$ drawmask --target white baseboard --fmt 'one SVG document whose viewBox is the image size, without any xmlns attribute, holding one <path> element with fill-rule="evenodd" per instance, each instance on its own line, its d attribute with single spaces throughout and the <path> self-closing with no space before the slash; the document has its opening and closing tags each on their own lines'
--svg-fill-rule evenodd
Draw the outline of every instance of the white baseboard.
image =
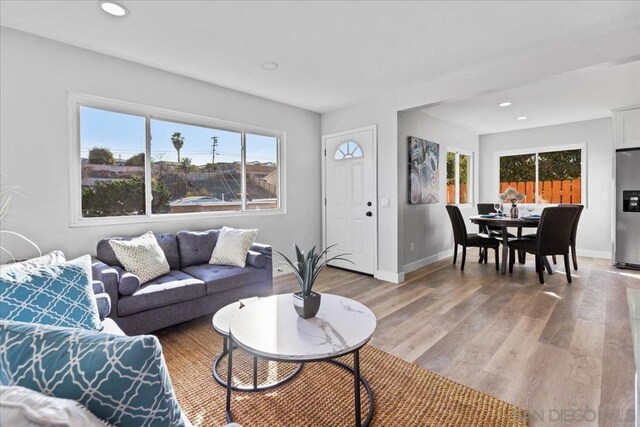
<svg viewBox="0 0 640 427">
<path fill-rule="evenodd" d="M 453 256 L 453 249 L 450 249 L 439 253 L 413 262 L 405 265 L 403 269 L 405 273 L 408 273 L 419 269 L 434 263 L 441 260 Z"/>
<path fill-rule="evenodd" d="M 395 273 L 384 271 L 379 270 L 374 273 L 374 278 L 392 283 L 396 283 L 397 284 L 403 282 L 405 273 L 403 272 L 399 273 Z"/>
<path fill-rule="evenodd" d="M 577 248 L 576 252 L 578 257 L 582 257 L 580 256 L 595 258 L 607 259 L 611 260 L 612 256 L 611 252 L 607 251 L 586 250 L 584 249 Z"/>
</svg>

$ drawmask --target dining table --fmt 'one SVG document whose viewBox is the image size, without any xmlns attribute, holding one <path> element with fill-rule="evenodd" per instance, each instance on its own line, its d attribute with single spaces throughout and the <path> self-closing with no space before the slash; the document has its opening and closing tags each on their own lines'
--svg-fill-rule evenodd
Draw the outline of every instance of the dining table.
<svg viewBox="0 0 640 427">
<path fill-rule="evenodd" d="M 471 222 L 478 225 L 489 233 L 489 228 L 500 228 L 502 240 L 502 252 L 501 273 L 506 275 L 508 260 L 508 247 L 509 237 L 508 228 L 517 228 L 519 238 L 522 234 L 522 228 L 537 228 L 539 224 L 540 220 L 539 216 L 530 216 L 514 218 L 508 216 L 492 215 L 476 215 L 469 218 Z M 553 275 L 553 271 L 547 258 L 543 256 L 543 263 L 548 273 Z"/>
</svg>

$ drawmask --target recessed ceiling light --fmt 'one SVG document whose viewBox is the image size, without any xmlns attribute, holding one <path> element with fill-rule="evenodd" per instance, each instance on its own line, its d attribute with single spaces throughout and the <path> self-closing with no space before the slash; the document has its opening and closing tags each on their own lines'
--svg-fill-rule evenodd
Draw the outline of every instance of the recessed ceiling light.
<svg viewBox="0 0 640 427">
<path fill-rule="evenodd" d="M 512 103 L 507 101 L 508 102 L 503 102 L 497 105 L 500 107 L 506 107 L 512 105 Z"/>
<path fill-rule="evenodd" d="M 99 1 L 98 3 L 101 9 L 105 12 L 112 16 L 121 17 L 127 15 L 128 11 L 125 7 L 115 2 L 109 1 Z"/>
<path fill-rule="evenodd" d="M 275 70 L 279 68 L 279 64 L 278 64 L 274 62 L 265 62 L 261 64 L 261 67 L 266 70 Z"/>
<path fill-rule="evenodd" d="M 515 119 L 517 120 L 525 120 L 528 118 L 525 116 L 520 116 Z"/>
</svg>

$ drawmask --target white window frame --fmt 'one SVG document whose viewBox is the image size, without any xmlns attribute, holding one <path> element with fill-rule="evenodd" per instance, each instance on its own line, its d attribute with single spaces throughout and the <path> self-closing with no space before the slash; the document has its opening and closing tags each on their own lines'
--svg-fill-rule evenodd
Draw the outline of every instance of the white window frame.
<svg viewBox="0 0 640 427">
<path fill-rule="evenodd" d="M 493 191 L 496 191 L 495 198 L 497 201 L 500 188 L 500 157 L 509 156 L 531 154 L 535 155 L 535 179 L 534 188 L 535 200 L 538 200 L 538 186 L 536 185 L 539 179 L 538 172 L 538 155 L 541 153 L 581 149 L 581 204 L 587 208 L 588 194 L 587 190 L 588 188 L 587 182 L 588 178 L 587 174 L 588 158 L 587 160 L 588 146 L 587 142 L 580 144 L 573 144 L 550 146 L 513 150 L 499 151 L 495 153 L 494 164 L 494 176 Z M 533 203 L 534 206 L 547 207 L 559 205 L 554 203 Z M 532 203 L 521 203 L 524 205 L 528 205 Z"/>
<path fill-rule="evenodd" d="M 85 94 L 69 93 L 69 140 L 71 145 L 69 163 L 70 227 L 114 225 L 212 218 L 265 215 L 279 215 L 286 214 L 285 189 L 286 176 L 285 155 L 286 132 L 258 126 L 242 124 L 198 115 L 138 104 Z M 242 185 L 242 197 L 241 210 L 233 211 L 176 213 L 156 214 L 152 213 L 151 176 L 151 136 L 150 127 L 151 119 L 155 119 L 234 132 L 241 134 Z M 82 217 L 80 116 L 80 106 L 145 117 L 146 134 L 145 151 L 145 214 L 133 216 Z M 245 168 L 246 164 L 246 133 L 277 138 L 277 156 L 278 176 L 277 185 L 278 208 L 261 210 L 257 209 L 247 209 Z"/>
<path fill-rule="evenodd" d="M 469 207 L 473 205 L 474 201 L 474 153 L 471 151 L 462 149 L 455 147 L 447 147 L 446 152 L 455 154 L 454 190 L 455 197 L 454 204 L 463 207 Z M 468 182 L 468 202 L 460 204 L 459 159 L 460 155 L 464 155 L 469 156 L 470 160 L 469 178 L 470 182 Z M 446 157 L 445 160 L 445 177 L 447 173 L 446 168 Z M 446 199 L 446 180 L 445 178 L 445 201 Z"/>
</svg>

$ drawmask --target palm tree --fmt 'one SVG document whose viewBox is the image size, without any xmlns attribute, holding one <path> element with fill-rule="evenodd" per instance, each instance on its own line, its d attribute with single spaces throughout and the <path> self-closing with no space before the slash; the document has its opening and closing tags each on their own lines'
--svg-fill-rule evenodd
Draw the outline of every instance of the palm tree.
<svg viewBox="0 0 640 427">
<path fill-rule="evenodd" d="M 171 138 L 173 145 L 177 152 L 178 159 L 178 163 L 180 163 L 180 151 L 184 144 L 185 140 L 185 138 L 181 136 L 181 132 L 175 132 L 172 136 Z"/>
</svg>

